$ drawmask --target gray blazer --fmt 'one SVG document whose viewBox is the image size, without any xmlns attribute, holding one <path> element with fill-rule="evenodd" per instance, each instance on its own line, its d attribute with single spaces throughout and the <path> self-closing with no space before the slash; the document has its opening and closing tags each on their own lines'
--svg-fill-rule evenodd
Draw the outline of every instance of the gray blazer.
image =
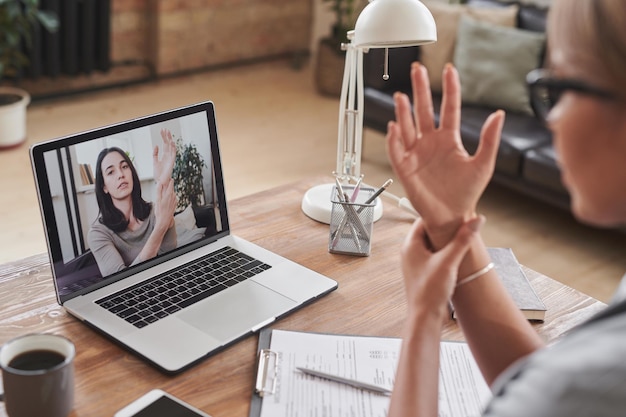
<svg viewBox="0 0 626 417">
<path fill-rule="evenodd" d="M 622 417 L 626 416 L 626 299 L 621 296 L 626 288 L 626 275 L 616 295 L 619 295 L 606 309 L 571 331 L 555 344 L 532 354 L 509 367 L 494 383 L 492 389 L 494 396 L 486 408 L 483 416 L 512 417 Z"/>
</svg>

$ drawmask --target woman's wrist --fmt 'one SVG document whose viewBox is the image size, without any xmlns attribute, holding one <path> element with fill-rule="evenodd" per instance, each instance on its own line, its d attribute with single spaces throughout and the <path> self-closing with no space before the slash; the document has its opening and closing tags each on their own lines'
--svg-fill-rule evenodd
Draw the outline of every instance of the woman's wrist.
<svg viewBox="0 0 626 417">
<path fill-rule="evenodd" d="M 172 221 L 157 221 L 154 228 L 152 233 L 156 236 L 161 238 L 162 239 L 163 237 L 167 232 L 171 226 L 172 225 Z"/>
<path fill-rule="evenodd" d="M 443 221 L 428 221 L 423 219 L 428 238 L 434 250 L 439 250 L 452 240 L 461 226 L 468 221 L 476 217 L 476 212 L 470 212 L 455 219 Z"/>
<path fill-rule="evenodd" d="M 428 323 L 441 328 L 449 316 L 448 310 L 449 308 L 447 302 L 437 305 L 433 305 L 426 303 L 414 303 L 409 305 L 408 319 L 407 322 L 410 327 L 417 326 L 423 326 Z"/>
</svg>

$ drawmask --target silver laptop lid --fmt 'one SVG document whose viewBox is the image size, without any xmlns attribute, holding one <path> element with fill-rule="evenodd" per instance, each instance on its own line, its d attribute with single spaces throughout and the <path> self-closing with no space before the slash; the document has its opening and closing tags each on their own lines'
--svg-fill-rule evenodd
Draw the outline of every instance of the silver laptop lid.
<svg viewBox="0 0 626 417">
<path fill-rule="evenodd" d="M 58 300 L 61 305 L 67 300 L 98 288 L 230 234 L 219 149 L 214 106 L 211 101 L 197 104 L 72 135 L 34 145 L 31 149 L 31 159 Z M 155 198 L 159 190 L 155 180 L 154 151 L 160 150 L 156 160 L 163 159 L 165 144 L 170 135 L 176 146 L 175 160 L 172 175 L 177 204 L 170 227 L 161 242 L 156 256 L 143 260 L 136 246 L 146 242 L 154 220 Z M 119 210 L 112 201 L 117 197 L 106 187 L 105 156 L 112 152 L 124 167 L 127 178 L 121 188 L 127 188 L 132 195 L 132 210 L 140 225 L 136 234 L 126 235 L 113 231 L 119 228 Z M 114 239 L 119 239 L 119 257 L 110 255 L 103 247 L 101 236 L 108 234 Z"/>
</svg>

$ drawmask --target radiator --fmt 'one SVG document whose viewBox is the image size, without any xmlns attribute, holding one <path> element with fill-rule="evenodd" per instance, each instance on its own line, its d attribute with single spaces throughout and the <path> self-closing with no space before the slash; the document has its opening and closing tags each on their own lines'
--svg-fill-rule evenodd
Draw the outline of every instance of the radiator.
<svg viewBox="0 0 626 417">
<path fill-rule="evenodd" d="M 59 20 L 59 28 L 54 34 L 37 25 L 32 41 L 32 48 L 28 53 L 30 63 L 28 74 L 31 78 L 37 78 L 43 76 L 55 77 L 60 75 L 73 76 L 91 73 L 95 71 L 108 71 L 111 65 L 110 52 L 110 30 L 111 0 L 40 0 L 40 9 L 55 12 Z"/>
</svg>

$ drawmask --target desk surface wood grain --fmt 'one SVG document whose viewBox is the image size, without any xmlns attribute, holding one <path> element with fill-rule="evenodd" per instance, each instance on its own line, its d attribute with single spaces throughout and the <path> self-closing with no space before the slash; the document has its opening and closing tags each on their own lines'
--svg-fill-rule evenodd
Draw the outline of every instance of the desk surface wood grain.
<svg viewBox="0 0 626 417">
<path fill-rule="evenodd" d="M 75 408 L 71 416 L 111 416 L 117 410 L 151 389 L 160 387 L 214 416 L 247 416 L 255 379 L 257 335 L 247 337 L 177 376 L 166 376 L 69 315 L 56 302 L 47 255 L 42 254 L 0 266 L 0 344 L 25 333 L 46 332 L 64 335 L 75 343 L 77 351 L 75 366 Z M 308 331 L 400 337 L 406 309 L 399 262 L 399 248 L 412 222 L 412 217 L 395 207 L 385 204 L 383 218 L 374 225 L 372 250 L 370 257 L 355 257 L 328 253 L 328 227 L 307 218 L 300 209 L 301 199 L 307 188 L 331 179 L 323 178 L 281 187 L 238 199 L 229 204 L 231 232 L 339 281 L 339 289 L 274 323 L 273 328 Z M 553 341 L 569 329 L 603 308 L 605 304 L 527 268 L 526 272 L 548 309 L 545 323 L 535 325 L 538 332 L 548 341 Z M 462 340 L 462 335 L 455 322 L 451 321 L 446 325 L 443 335 L 444 339 Z M 4 406 L 0 404 L 0 416 L 6 416 Z"/>
</svg>

